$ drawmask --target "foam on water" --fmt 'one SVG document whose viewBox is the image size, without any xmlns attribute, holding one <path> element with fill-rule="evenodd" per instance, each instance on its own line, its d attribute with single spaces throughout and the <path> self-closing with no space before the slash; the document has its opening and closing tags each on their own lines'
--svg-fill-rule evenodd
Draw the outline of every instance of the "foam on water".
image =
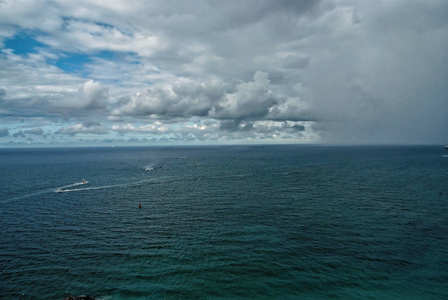
<svg viewBox="0 0 448 300">
<path fill-rule="evenodd" d="M 86 182 L 79 182 L 63 186 L 57 188 L 66 189 L 64 188 L 69 188 L 81 185 L 88 184 L 87 180 Z"/>
</svg>

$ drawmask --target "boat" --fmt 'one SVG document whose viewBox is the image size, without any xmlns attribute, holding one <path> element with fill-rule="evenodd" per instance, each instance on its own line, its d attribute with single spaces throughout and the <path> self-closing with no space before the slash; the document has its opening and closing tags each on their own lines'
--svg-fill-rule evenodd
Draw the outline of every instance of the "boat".
<svg viewBox="0 0 448 300">
<path fill-rule="evenodd" d="M 446 148 L 444 149 L 448 150 L 448 145 L 444 147 Z"/>
<path fill-rule="evenodd" d="M 89 182 L 84 179 L 83 178 L 81 183 L 83 184 L 87 184 Z"/>
<path fill-rule="evenodd" d="M 58 188 L 58 189 L 53 192 L 55 193 L 61 193 L 64 191 L 60 188 Z"/>
</svg>

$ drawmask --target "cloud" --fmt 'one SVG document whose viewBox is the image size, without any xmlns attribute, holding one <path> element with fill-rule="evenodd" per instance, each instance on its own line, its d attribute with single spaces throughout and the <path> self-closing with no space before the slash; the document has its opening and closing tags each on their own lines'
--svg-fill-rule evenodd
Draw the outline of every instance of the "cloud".
<svg viewBox="0 0 448 300">
<path fill-rule="evenodd" d="M 121 30 L 116 27 L 95 22 L 76 19 L 66 19 L 63 24 L 62 30 L 50 36 L 44 35 L 37 38 L 38 41 L 54 49 L 65 51 L 88 52 L 103 51 L 134 52 L 141 56 L 149 56 L 157 49 L 163 48 L 163 44 L 158 37 L 148 32 L 144 34 L 139 32 L 130 32 L 125 29 Z"/>
<path fill-rule="evenodd" d="M 25 138 L 26 136 L 31 134 L 32 135 L 42 136 L 44 133 L 43 129 L 41 128 L 32 128 L 34 129 L 26 130 L 21 130 L 16 132 L 11 135 L 16 138 L 20 137 Z M 8 130 L 7 129 L 6 132 L 8 136 L 9 134 Z M 5 127 L 4 127 L 5 129 L 7 128 Z"/>
<path fill-rule="evenodd" d="M 207 116 L 209 112 L 224 95 L 224 89 L 218 84 L 209 83 L 199 84 L 189 82 L 181 85 L 173 86 L 154 87 L 137 93 L 131 97 L 127 103 L 113 111 L 112 114 L 117 115 L 134 116 L 158 116 L 162 118 L 169 118 L 181 116 L 187 118 L 193 116 Z"/>
<path fill-rule="evenodd" d="M 3 126 L 3 127 L 0 128 L 0 137 L 4 137 L 9 136 L 9 130 L 8 128 Z"/>
<path fill-rule="evenodd" d="M 333 35 L 329 36 L 328 43 L 334 46 L 331 51 L 313 46 L 320 60 L 313 60 L 302 83 L 312 92 L 312 114 L 320 121 L 319 127 L 325 134 L 324 138 L 325 142 L 348 143 L 429 143 L 442 142 L 446 137 L 445 130 L 448 120 L 441 111 L 447 111 L 448 105 L 446 100 L 447 91 L 443 83 L 447 77 L 445 67 L 448 63 L 448 57 L 444 54 L 448 47 L 448 43 L 439 43 L 448 36 L 448 30 L 441 30 L 448 22 L 440 19 L 442 13 L 436 13 L 436 8 L 447 12 L 447 6 L 439 2 L 429 5 L 415 2 L 410 8 L 404 2 L 396 1 L 386 5 L 376 5 L 370 8 L 362 6 L 355 10 L 363 19 L 362 23 L 350 24 L 332 29 Z M 349 11 L 340 8 L 333 13 L 349 18 Z M 435 19 L 427 19 L 431 14 Z"/>
<path fill-rule="evenodd" d="M 274 142 L 279 141 L 342 143 L 443 143 L 447 140 L 448 108 L 446 81 L 448 77 L 448 5 L 446 1 L 437 0 L 430 2 L 383 1 L 371 2 L 322 0 L 318 1 L 187 1 L 119 1 L 83 0 L 75 1 L 0 1 L 0 66 L 0 121 L 4 142 L 33 134 L 34 144 L 46 136 L 39 124 L 45 124 L 45 132 L 56 132 L 55 141 L 78 142 L 75 136 L 82 135 L 83 142 L 99 140 L 142 141 L 253 141 Z M 9 134 L 9 128 L 32 128 Z"/>
<path fill-rule="evenodd" d="M 236 86 L 236 93 L 227 95 L 226 100 L 220 104 L 216 111 L 212 116 L 223 119 L 263 118 L 268 114 L 270 108 L 275 105 L 280 101 L 269 88 L 270 81 L 268 78 L 268 74 L 257 70 L 253 77 L 253 81 L 245 83 L 241 83 Z"/>
<path fill-rule="evenodd" d="M 218 128 L 222 131 L 234 132 L 237 131 L 250 131 L 254 129 L 253 123 L 249 123 L 241 122 L 240 120 L 236 120 L 228 121 L 230 120 L 225 120 L 220 122 L 220 127 Z"/>
<path fill-rule="evenodd" d="M 0 110 L 0 115 L 21 118 L 45 117 L 53 119 L 70 116 L 96 114 L 104 112 L 108 106 L 109 99 L 108 90 L 98 82 L 91 80 L 87 80 L 65 73 L 56 67 L 48 64 L 44 55 L 36 54 L 30 54 L 26 56 L 17 55 L 8 50 L 1 50 L 0 59 L 3 74 L 9 75 L 0 77 L 0 86 L 5 87 L 0 89 L 0 102 L 2 106 Z"/>
<path fill-rule="evenodd" d="M 44 132 L 42 128 L 35 128 L 28 130 L 24 131 L 25 134 L 38 135 L 43 135 Z"/>
<path fill-rule="evenodd" d="M 80 124 L 76 124 L 72 126 L 66 128 L 62 128 L 56 131 L 55 134 L 60 135 L 74 136 L 78 134 L 88 134 L 103 135 L 108 133 L 108 131 L 106 127 L 105 126 L 95 122 L 87 122 Z"/>
<path fill-rule="evenodd" d="M 37 55 L 22 56 L 13 54 L 11 51 L 1 50 L 0 55 L 0 62 L 2 65 L 2 72 L 8 76 L 0 76 L 0 86 L 4 86 L 1 98 L 3 102 L 1 111 L 5 115 L 21 117 L 49 116 L 62 113 L 61 103 L 70 100 L 76 92 L 76 88 L 81 82 L 81 80 L 72 75 L 67 74 L 55 67 L 47 64 L 44 57 Z"/>
<path fill-rule="evenodd" d="M 118 116 L 141 116 L 165 118 L 169 118 L 180 117 L 184 118 L 197 117 L 208 117 L 218 119 L 233 119 L 238 120 L 247 119 L 262 119 L 269 118 L 269 114 L 273 109 L 275 112 L 272 117 L 286 119 L 287 115 L 281 113 L 282 109 L 279 105 L 283 104 L 289 100 L 276 95 L 270 90 L 270 81 L 266 72 L 256 71 L 253 77 L 253 81 L 239 83 L 229 89 L 236 91 L 228 93 L 225 88 L 225 83 L 221 82 L 197 84 L 189 82 L 173 86 L 157 87 L 149 88 L 148 90 L 137 93 L 121 106 L 114 110 L 112 114 Z M 301 109 L 296 106 L 296 110 Z"/>
<path fill-rule="evenodd" d="M 81 95 L 80 98 L 81 109 L 105 109 L 108 104 L 108 92 L 107 88 L 102 87 L 100 83 L 90 80 L 85 82 L 80 92 Z"/>
<path fill-rule="evenodd" d="M 22 137 L 22 138 L 26 137 L 26 134 L 22 131 L 17 131 L 19 132 L 15 132 L 12 136 L 16 138 L 18 137 Z"/>
<path fill-rule="evenodd" d="M 139 126 L 135 126 L 134 124 L 124 124 L 122 125 L 114 124 L 111 129 L 116 132 L 117 132 L 123 135 L 126 133 L 134 132 L 135 133 L 143 133 L 160 134 L 167 133 L 169 130 L 168 126 L 167 126 L 162 123 L 158 121 L 155 122 L 151 124 Z"/>
</svg>

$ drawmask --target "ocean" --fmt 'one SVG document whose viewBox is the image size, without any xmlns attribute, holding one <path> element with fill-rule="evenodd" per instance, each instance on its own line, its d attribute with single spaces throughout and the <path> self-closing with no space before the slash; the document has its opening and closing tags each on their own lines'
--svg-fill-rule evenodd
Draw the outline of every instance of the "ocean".
<svg viewBox="0 0 448 300">
<path fill-rule="evenodd" d="M 442 146 L 270 146 L 238 146 L 18 149 L 0 149 L 0 299 L 62 299 L 72 296 L 88 295 L 100 299 L 448 299 L 448 159 Z"/>
</svg>

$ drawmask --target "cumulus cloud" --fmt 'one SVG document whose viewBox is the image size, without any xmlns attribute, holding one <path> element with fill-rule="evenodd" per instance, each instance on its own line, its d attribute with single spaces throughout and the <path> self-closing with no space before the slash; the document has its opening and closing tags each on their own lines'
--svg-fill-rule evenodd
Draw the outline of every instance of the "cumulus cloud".
<svg viewBox="0 0 448 300">
<path fill-rule="evenodd" d="M 288 100 L 276 95 L 270 89 L 270 81 L 266 72 L 256 71 L 253 77 L 253 81 L 238 83 L 234 87 L 230 86 L 230 91 L 235 90 L 235 92 L 227 92 L 225 88 L 225 83 L 223 82 L 196 84 L 189 82 L 177 86 L 154 87 L 145 91 L 139 92 L 134 95 L 122 106 L 114 110 L 112 114 L 119 116 L 153 116 L 161 118 L 169 118 L 180 117 L 184 118 L 197 117 L 209 117 L 217 119 L 233 119 L 238 120 L 247 119 L 262 119 L 269 118 L 270 111 L 275 111 L 271 117 L 276 118 L 285 118 L 280 111 L 285 110 L 278 106 L 287 102 Z M 300 110 L 297 106 L 295 110 Z"/>
<path fill-rule="evenodd" d="M 16 138 L 21 137 L 23 138 L 27 136 L 26 135 L 23 131 L 19 131 L 14 133 L 13 134 L 12 136 Z"/>
<path fill-rule="evenodd" d="M 80 95 L 80 100 L 81 108 L 86 109 L 103 109 L 107 107 L 108 103 L 108 92 L 107 88 L 102 87 L 100 83 L 90 80 L 85 82 L 80 92 L 81 96 Z"/>
<path fill-rule="evenodd" d="M 56 139 L 68 140 L 78 135 L 86 135 L 106 141 L 216 141 L 247 140 L 344 143 L 443 143 L 448 140 L 447 95 L 448 37 L 447 2 L 442 0 L 427 2 L 387 1 L 368 2 L 323 0 L 289 1 L 168 1 L 74 1 L 0 1 L 0 66 L 0 119 L 2 140 L 33 135 L 35 142 L 47 135 L 36 124 L 42 121 L 50 123 Z M 10 129 L 23 120 L 32 129 L 9 133 Z M 31 43 L 19 43 L 18 37 Z"/>
<path fill-rule="evenodd" d="M 28 135 L 32 135 L 41 136 L 45 133 L 44 132 L 42 128 L 32 128 L 34 129 L 26 130 L 21 130 L 16 132 L 11 135 L 16 138 L 20 137 L 23 138 L 24 138 Z M 6 131 L 7 135 L 9 135 L 9 133 L 10 132 Z M 6 128 L 5 126 L 4 128 Z"/>
<path fill-rule="evenodd" d="M 71 136 L 74 136 L 78 134 L 90 134 L 103 135 L 108 133 L 106 126 L 99 124 L 101 123 L 91 122 L 83 122 L 85 123 L 76 124 L 72 126 L 65 128 L 65 127 L 60 129 L 55 132 L 55 134 Z"/>
<path fill-rule="evenodd" d="M 226 100 L 220 104 L 213 116 L 220 118 L 232 118 L 236 119 L 249 118 L 264 118 L 268 113 L 270 108 L 275 105 L 280 101 L 269 88 L 270 81 L 268 78 L 268 74 L 257 70 L 253 77 L 253 81 L 239 84 L 236 87 L 236 93 L 227 95 Z"/>
<path fill-rule="evenodd" d="M 190 82 L 182 85 L 172 86 L 154 87 L 138 93 L 132 96 L 126 104 L 112 112 L 112 114 L 119 115 L 154 116 L 165 117 L 176 117 L 207 116 L 209 112 L 224 95 L 224 91 L 221 86 L 212 84 L 196 84 Z"/>
</svg>

